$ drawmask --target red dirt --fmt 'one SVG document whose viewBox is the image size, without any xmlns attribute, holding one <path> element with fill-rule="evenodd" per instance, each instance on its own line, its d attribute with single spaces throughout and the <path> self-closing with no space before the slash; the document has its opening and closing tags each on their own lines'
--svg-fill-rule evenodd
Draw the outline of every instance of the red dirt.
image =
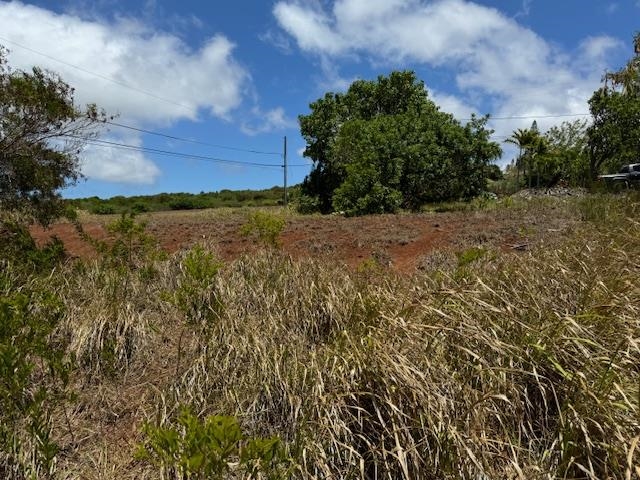
<svg viewBox="0 0 640 480">
<path fill-rule="evenodd" d="M 295 258 L 306 257 L 326 258 L 333 262 L 339 261 L 353 267 L 371 258 L 400 272 L 412 272 L 425 256 L 437 249 L 461 250 L 470 246 L 483 245 L 511 251 L 514 244 L 529 244 L 535 241 L 536 234 L 548 235 L 549 227 L 558 227 L 559 233 L 568 226 L 566 219 L 547 220 L 538 227 L 535 218 L 524 218 L 494 211 L 384 215 L 350 218 L 335 216 L 293 216 L 287 220 L 287 227 L 280 237 L 283 249 Z M 224 214 L 209 210 L 197 212 L 162 212 L 139 217 L 147 222 L 147 232 L 157 238 L 162 248 L 170 253 L 202 241 L 215 245 L 222 259 L 231 260 L 257 249 L 256 241 L 240 236 L 239 229 L 247 220 L 241 211 Z M 73 257 L 90 258 L 96 255 L 95 250 L 80 237 L 71 224 L 59 223 L 45 229 L 33 227 L 32 233 L 40 245 L 55 235 L 63 241 L 68 251 Z M 104 225 L 114 218 L 108 216 L 91 218 L 83 222 L 84 230 L 94 238 L 104 239 L 109 237 Z"/>
</svg>

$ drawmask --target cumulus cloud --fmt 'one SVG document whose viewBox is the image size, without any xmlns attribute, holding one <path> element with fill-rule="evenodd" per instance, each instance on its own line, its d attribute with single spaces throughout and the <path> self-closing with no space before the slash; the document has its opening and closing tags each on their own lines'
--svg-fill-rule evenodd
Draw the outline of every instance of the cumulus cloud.
<svg viewBox="0 0 640 480">
<path fill-rule="evenodd" d="M 496 117 L 527 116 L 540 116 L 539 126 L 544 129 L 559 120 L 543 118 L 553 115 L 586 113 L 586 101 L 599 84 L 606 62 L 607 53 L 621 44 L 618 40 L 604 36 L 586 39 L 576 51 L 563 51 L 496 9 L 465 0 L 336 0 L 329 9 L 292 0 L 280 0 L 273 9 L 274 16 L 281 27 L 293 37 L 301 49 L 322 59 L 338 60 L 354 55 L 364 58 L 373 64 L 397 67 L 412 63 L 455 72 L 455 84 L 450 92 L 436 92 L 435 98 L 453 111 L 468 112 L 466 98 L 480 95 L 486 108 Z M 508 135 L 513 129 L 530 126 L 530 118 L 492 123 L 498 135 Z M 522 6 L 529 7 L 530 2 L 525 1 Z"/>
<path fill-rule="evenodd" d="M 122 183 L 137 184 L 153 184 L 161 173 L 159 168 L 139 151 L 132 149 L 119 149 L 97 142 L 85 146 L 81 165 L 83 174 L 90 178 Z M 139 137 L 133 135 L 126 137 L 106 137 L 102 140 L 109 142 L 123 143 L 128 145 L 140 147 L 142 143 Z"/>
<path fill-rule="evenodd" d="M 164 125 L 182 119 L 196 120 L 203 112 L 221 118 L 226 118 L 242 101 L 249 75 L 233 56 L 234 44 L 222 35 L 213 36 L 196 49 L 189 47 L 177 36 L 157 31 L 134 19 L 122 17 L 113 21 L 81 18 L 72 14 L 58 14 L 42 8 L 15 2 L 0 2 L 0 43 L 5 43 L 11 51 L 9 60 L 13 68 L 27 70 L 36 65 L 55 71 L 76 89 L 76 99 L 79 104 L 95 103 L 111 114 L 118 114 L 124 122 L 147 126 Z M 138 154 L 128 153 L 129 163 L 119 160 L 123 154 L 106 155 L 103 148 L 100 162 L 88 159 L 83 172 L 90 177 L 104 180 L 146 183 L 157 176 L 151 161 Z M 99 155 L 94 149 L 87 149 L 87 155 Z"/>
<path fill-rule="evenodd" d="M 246 134 L 251 136 L 263 133 L 268 133 L 276 131 L 283 130 L 290 128 L 294 128 L 297 126 L 297 122 L 287 117 L 283 108 L 281 106 L 264 112 L 256 106 L 252 111 L 252 114 L 258 119 L 253 123 L 246 123 L 241 126 L 241 130 Z"/>
<path fill-rule="evenodd" d="M 453 114 L 456 119 L 465 119 L 470 118 L 473 113 L 477 113 L 478 109 L 466 102 L 457 96 L 433 90 L 429 90 L 429 97 L 439 106 L 441 111 Z"/>
<path fill-rule="evenodd" d="M 590 61 L 594 61 L 601 65 L 606 61 L 606 56 L 612 49 L 624 47 L 624 43 L 618 39 L 606 36 L 587 37 L 580 45 L 581 53 L 585 60 Z"/>
</svg>

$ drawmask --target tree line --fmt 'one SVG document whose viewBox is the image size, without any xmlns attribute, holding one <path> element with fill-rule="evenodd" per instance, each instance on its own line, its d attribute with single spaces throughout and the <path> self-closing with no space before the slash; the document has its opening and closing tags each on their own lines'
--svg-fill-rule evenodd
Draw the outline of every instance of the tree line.
<svg viewBox="0 0 640 480">
<path fill-rule="evenodd" d="M 328 93 L 310 105 L 310 113 L 299 117 L 301 132 L 307 143 L 304 155 L 314 161 L 313 168 L 302 185 L 301 211 L 342 211 L 348 214 L 395 212 L 398 208 L 419 209 L 424 203 L 471 198 L 487 188 L 487 181 L 499 177 L 492 162 L 502 155 L 501 146 L 489 139 L 493 131 L 486 128 L 488 117 L 474 117 L 464 125 L 430 101 L 423 82 L 417 79 L 414 72 L 405 71 L 379 77 L 374 81 L 357 80 L 345 93 Z M 574 186 L 590 186 L 600 173 L 618 170 L 623 164 L 640 162 L 640 33 L 634 37 L 634 56 L 622 69 L 604 76 L 602 85 L 588 101 L 591 118 L 564 122 L 542 133 L 534 120 L 530 128 L 515 130 L 505 142 L 517 146 L 518 155 L 506 168 L 507 181 L 516 189 L 524 187 L 548 187 L 560 182 Z"/>
<path fill-rule="evenodd" d="M 369 81 L 357 79 L 345 93 L 328 93 L 310 105 L 310 113 L 299 117 L 301 133 L 306 141 L 304 155 L 313 161 L 312 170 L 302 183 L 298 206 L 301 211 L 341 211 L 352 215 L 391 212 L 401 209 L 418 210 L 424 203 L 471 198 L 486 190 L 488 179 L 501 176 L 494 162 L 502 153 L 501 145 L 490 138 L 493 131 L 487 127 L 488 116 L 474 117 L 464 124 L 442 110 L 429 98 L 423 82 L 412 71 L 401 71 Z M 54 73 L 37 68 L 29 72 L 12 70 L 8 65 L 6 50 L 0 46 L 0 210 L 3 222 L 9 217 L 45 225 L 66 212 L 60 191 L 81 179 L 80 154 L 83 143 L 98 135 L 100 125 L 109 117 L 94 105 L 81 108 L 74 104 L 74 89 Z M 529 129 L 517 129 L 506 142 L 517 145 L 518 155 L 506 169 L 507 176 L 515 178 L 515 187 L 552 185 L 560 181 L 573 185 L 588 186 L 601 172 L 616 170 L 623 164 L 637 162 L 640 149 L 640 33 L 634 36 L 634 55 L 621 70 L 605 74 L 602 85 L 588 101 L 591 119 L 565 122 L 542 133 L 535 122 Z"/>
<path fill-rule="evenodd" d="M 588 102 L 591 119 L 569 121 L 553 127 L 543 134 L 538 130 L 535 120 L 530 128 L 517 130 L 505 141 L 518 146 L 518 156 L 507 168 L 507 172 L 516 177 L 516 186 L 549 186 L 561 181 L 578 186 L 589 186 L 601 173 L 618 171 L 624 164 L 640 163 L 640 32 L 633 37 L 634 55 L 622 69 L 607 73 L 603 76 L 603 85 L 593 93 Z"/>
</svg>

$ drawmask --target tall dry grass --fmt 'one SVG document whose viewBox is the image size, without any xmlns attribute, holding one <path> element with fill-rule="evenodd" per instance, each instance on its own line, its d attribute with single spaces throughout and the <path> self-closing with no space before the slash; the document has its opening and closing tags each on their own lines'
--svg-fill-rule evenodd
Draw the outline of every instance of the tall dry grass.
<svg viewBox="0 0 640 480">
<path fill-rule="evenodd" d="M 504 478 L 609 478 L 632 479 L 640 475 L 640 229 L 637 201 L 604 198 L 606 209 L 591 200 L 575 204 L 575 216 L 583 220 L 563 243 L 522 253 L 491 252 L 465 264 L 449 262 L 406 278 L 371 263 L 356 271 L 310 259 L 297 261 L 273 249 L 225 265 L 198 294 L 201 312 L 195 325 L 170 297 L 184 282 L 184 252 L 156 265 L 151 278 L 137 270 L 115 273 L 98 264 L 70 268 L 58 291 L 68 305 L 64 331 L 79 362 L 77 378 L 81 396 L 66 422 L 56 426 L 65 446 L 58 465 L 61 478 L 161 478 L 164 473 L 132 459 L 133 445 L 141 440 L 140 427 L 143 418 L 160 425 L 172 424 L 183 405 L 203 417 L 212 414 L 236 415 L 248 435 L 280 435 L 296 465 L 295 478 L 483 479 Z"/>
<path fill-rule="evenodd" d="M 560 248 L 517 255 L 496 255 L 467 266 L 421 274 L 408 280 L 375 271 L 354 273 L 312 261 L 296 261 L 275 252 L 241 260 L 229 266 L 217 280 L 216 288 L 223 307 L 206 338 L 200 338 L 189 369 L 161 395 L 161 421 L 170 421 L 178 405 L 189 404 L 203 414 L 222 412 L 237 415 L 246 429 L 257 435 L 278 434 L 289 444 L 301 478 L 628 478 L 637 475 L 640 385 L 640 225 L 634 219 L 603 229 L 587 223 Z"/>
</svg>

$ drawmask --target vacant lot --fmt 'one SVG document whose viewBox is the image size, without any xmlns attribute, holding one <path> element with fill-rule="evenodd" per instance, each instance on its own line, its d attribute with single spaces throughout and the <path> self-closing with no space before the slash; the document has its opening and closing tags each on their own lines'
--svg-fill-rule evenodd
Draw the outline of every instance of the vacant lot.
<svg viewBox="0 0 640 480">
<path fill-rule="evenodd" d="M 509 208 L 493 203 L 482 209 L 414 214 L 383 215 L 348 218 L 337 216 L 301 216 L 290 214 L 281 237 L 282 249 L 296 258 L 324 258 L 354 267 L 371 258 L 400 272 L 409 273 L 424 266 L 433 252 L 441 250 L 457 252 L 473 246 L 500 249 L 504 251 L 522 251 L 543 243 L 553 243 L 570 231 L 577 221 L 574 203 L 569 199 L 538 200 L 534 201 L 519 200 Z M 147 222 L 147 231 L 157 239 L 163 250 L 172 253 L 204 241 L 214 247 L 223 260 L 232 260 L 259 247 L 254 241 L 240 235 L 241 226 L 246 223 L 249 209 L 209 210 L 153 213 L 138 216 L 139 220 Z M 71 255 L 89 259 L 96 254 L 91 246 L 80 239 L 73 225 L 61 222 L 48 229 L 35 228 L 31 231 L 39 242 L 43 243 L 54 235 L 62 239 Z M 85 232 L 96 238 L 107 238 L 106 225 L 119 217 L 84 215 L 82 221 Z M 273 214 L 282 214 L 282 210 L 272 209 Z"/>
<path fill-rule="evenodd" d="M 640 472 L 640 368 L 640 200 L 631 195 L 570 198 L 506 199 L 500 202 L 438 207 L 448 211 L 355 218 L 287 216 L 280 249 L 266 248 L 238 233 L 251 214 L 249 210 L 219 210 L 161 213 L 141 217 L 169 255 L 159 257 L 133 240 L 99 254 L 78 237 L 70 224 L 56 224 L 48 231 L 34 230 L 41 243 L 53 233 L 62 237 L 77 260 L 38 274 L 7 262 L 0 278 L 6 303 L 23 307 L 32 322 L 45 322 L 53 304 L 60 314 L 46 345 L 74 359 L 65 388 L 37 368 L 25 372 L 26 385 L 66 394 L 49 396 L 43 417 L 58 448 L 54 457 L 42 457 L 27 414 L 14 428 L 20 442 L 13 457 L 0 457 L 0 467 L 23 471 L 49 469 L 55 478 L 111 479 L 320 478 L 476 479 L 481 478 L 635 478 Z M 221 414 L 235 417 L 244 436 L 235 438 L 223 461 L 220 446 L 202 430 Z M 119 217 L 82 217 L 85 231 L 96 238 L 110 239 L 106 225 Z M 15 338 L 30 346 L 29 333 L 17 328 Z M 265 445 L 278 445 L 277 451 L 264 451 Z M 134 455 L 143 444 L 147 456 Z M 256 467 L 261 475 L 246 473 Z"/>
</svg>

